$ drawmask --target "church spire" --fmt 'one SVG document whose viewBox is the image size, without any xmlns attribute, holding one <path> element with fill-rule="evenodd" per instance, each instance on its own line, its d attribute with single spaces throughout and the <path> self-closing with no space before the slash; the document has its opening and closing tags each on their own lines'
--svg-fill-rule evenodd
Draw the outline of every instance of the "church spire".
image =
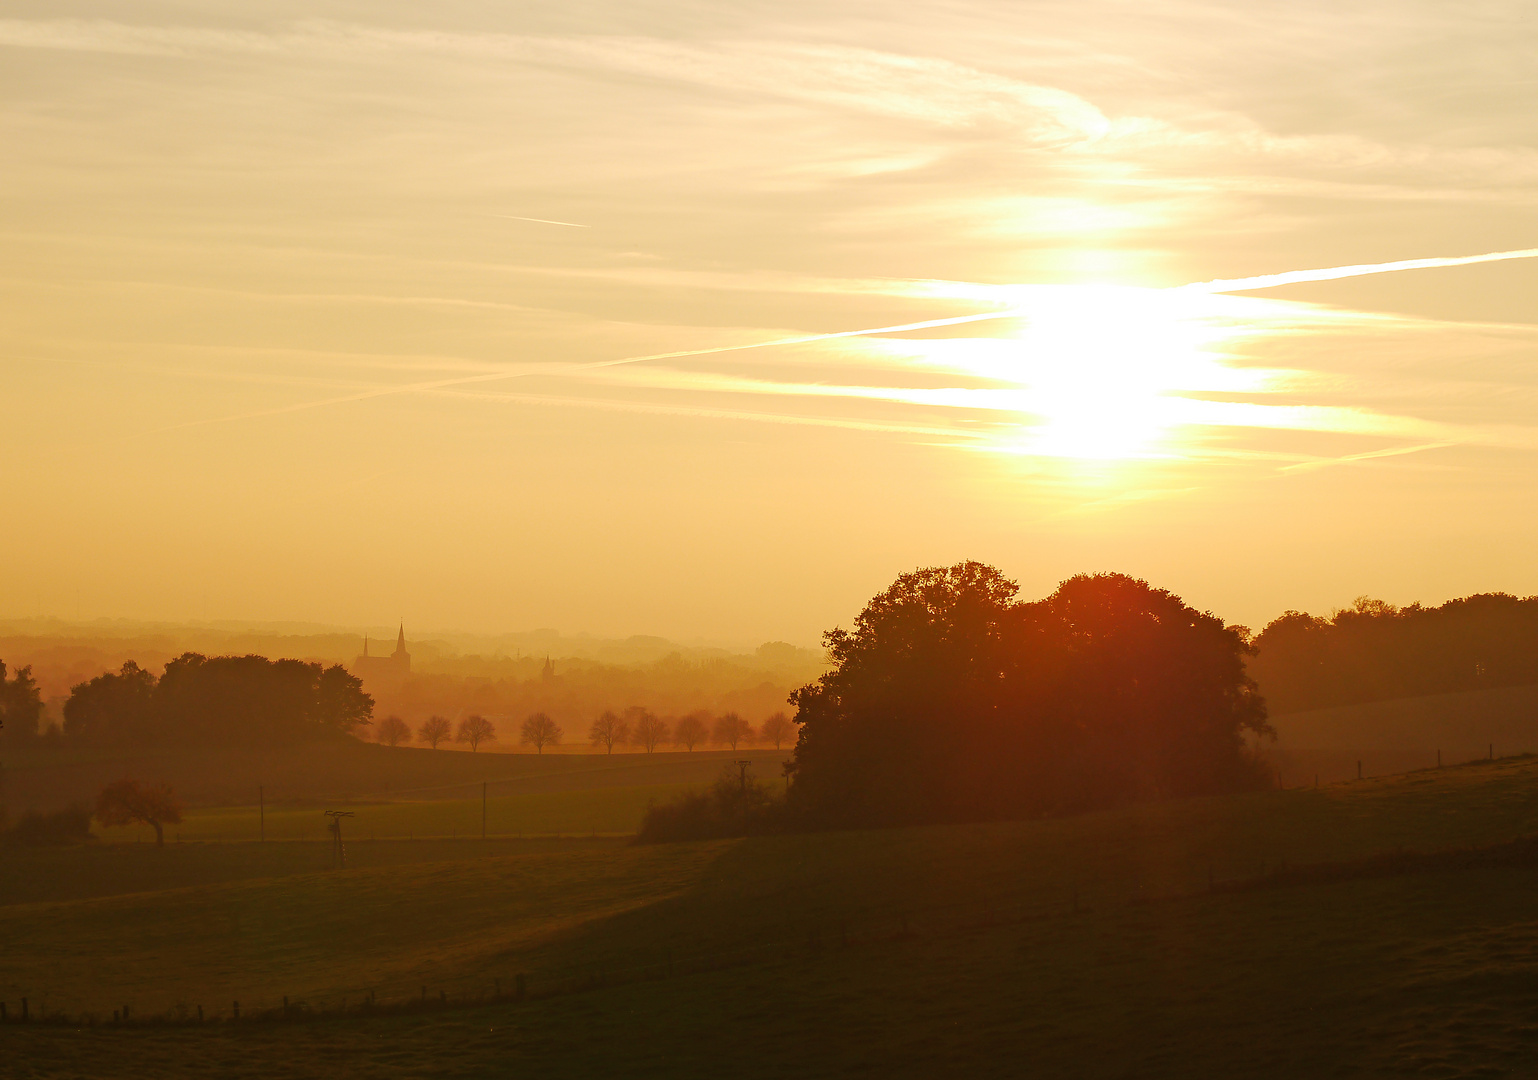
<svg viewBox="0 0 1538 1080">
<path fill-rule="evenodd" d="M 402 621 L 400 628 L 396 649 L 397 654 L 405 654 L 406 650 L 406 645 L 404 635 L 404 627 Z"/>
</svg>

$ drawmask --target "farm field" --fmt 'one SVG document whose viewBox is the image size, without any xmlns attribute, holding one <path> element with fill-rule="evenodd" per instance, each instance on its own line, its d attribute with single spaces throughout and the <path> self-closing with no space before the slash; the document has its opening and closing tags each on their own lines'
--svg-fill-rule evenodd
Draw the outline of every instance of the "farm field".
<svg viewBox="0 0 1538 1080">
<path fill-rule="evenodd" d="M 445 995 L 443 1011 L 178 1027 L 3 1026 L 0 1044 L 21 1075 L 127 1076 L 131 1075 L 478 1076 L 522 1067 L 540 1075 L 705 1075 L 726 1060 L 746 1076 L 869 1071 L 892 1075 L 1019 1075 L 1021 1061 L 1046 1075 L 1516 1075 L 1538 1052 L 1537 864 L 1425 865 L 1404 874 L 1364 868 L 1311 878 L 1301 868 L 1407 850 L 1426 852 L 1499 844 L 1538 831 L 1538 759 L 1524 757 L 1301 790 L 1137 806 L 1077 818 L 640 847 L 604 840 L 373 842 L 350 870 L 302 872 L 291 862 L 255 876 L 85 899 L 56 899 L 0 906 L 0 999 L 102 1019 L 126 1003 L 142 1018 L 204 1008 L 209 1019 L 281 1007 L 336 1009 L 372 993 L 382 1006 Z M 231 861 L 264 845 L 206 843 L 159 851 L 148 845 L 103 845 L 101 850 L 152 867 L 161 855 Z M 530 999 L 472 1004 L 521 975 Z M 296 853 L 322 845 L 266 844 Z"/>
<path fill-rule="evenodd" d="M 670 784 L 487 796 L 484 806 L 487 836 L 631 834 L 637 830 L 648 805 L 696 788 L 699 784 Z M 472 798 L 368 803 L 337 803 L 355 815 L 344 822 L 344 838 L 351 848 L 356 842 L 377 839 L 481 837 L 483 802 L 478 795 Z M 263 833 L 262 816 L 256 805 L 188 811 L 180 825 L 166 826 L 166 843 L 254 841 Z M 265 811 L 265 835 L 268 840 L 326 840 L 326 818 L 316 805 L 302 806 L 268 806 Z M 154 842 L 153 830 L 143 824 L 95 830 L 105 842 Z"/>
<path fill-rule="evenodd" d="M 369 801 L 479 799 L 483 781 L 494 796 L 709 783 L 734 759 L 752 760 L 755 775 L 766 781 L 778 777 L 789 752 L 760 747 L 732 750 L 662 751 L 654 753 L 496 753 L 381 746 L 344 737 L 279 750 L 205 747 L 82 751 L 41 749 L 7 758 L 1 779 L 5 804 L 13 815 L 28 809 L 53 810 L 73 804 L 90 804 L 104 785 L 127 776 L 146 782 L 169 782 L 186 805 L 195 808 L 255 807 L 261 790 L 270 805 L 303 804 L 314 807 Z"/>
</svg>

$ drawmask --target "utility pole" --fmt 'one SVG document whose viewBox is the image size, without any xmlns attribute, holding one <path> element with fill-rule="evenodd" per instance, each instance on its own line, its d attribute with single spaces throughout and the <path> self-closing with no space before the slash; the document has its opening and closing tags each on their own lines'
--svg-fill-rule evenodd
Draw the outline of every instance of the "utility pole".
<svg viewBox="0 0 1538 1080">
<path fill-rule="evenodd" d="M 334 840 L 334 848 L 339 869 L 345 869 L 345 849 L 343 844 L 341 819 L 353 817 L 355 813 L 348 811 L 327 810 L 323 812 L 330 820 L 328 830 L 332 832 Z"/>
<path fill-rule="evenodd" d="M 742 792 L 745 793 L 748 773 L 752 763 L 749 759 L 737 759 L 732 762 L 739 767 L 741 788 Z"/>
</svg>

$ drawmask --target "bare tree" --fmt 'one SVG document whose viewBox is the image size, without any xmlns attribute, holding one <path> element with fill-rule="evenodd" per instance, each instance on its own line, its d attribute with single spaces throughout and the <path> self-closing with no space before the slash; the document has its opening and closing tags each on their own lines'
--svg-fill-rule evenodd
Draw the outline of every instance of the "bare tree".
<svg viewBox="0 0 1538 1080">
<path fill-rule="evenodd" d="M 595 746 L 605 746 L 607 753 L 612 754 L 614 743 L 624 744 L 629 736 L 628 724 L 611 711 L 606 711 L 593 722 L 588 734 L 589 741 Z"/>
<path fill-rule="evenodd" d="M 411 740 L 411 731 L 408 725 L 398 716 L 392 715 L 380 720 L 376 734 L 377 741 L 391 747 L 396 747 L 402 742 Z"/>
<path fill-rule="evenodd" d="M 793 739 L 797 736 L 800 727 L 782 712 L 778 712 L 766 719 L 760 730 L 760 738 L 766 742 L 772 741 L 776 750 L 781 749 L 783 742 Z"/>
<path fill-rule="evenodd" d="M 690 752 L 707 738 L 709 731 L 708 721 L 710 717 L 708 712 L 696 711 L 679 719 L 673 727 L 673 740 L 675 744 L 684 746 Z"/>
<path fill-rule="evenodd" d="M 169 785 L 163 784 L 142 788 L 135 780 L 125 779 L 106 786 L 99 794 L 94 816 L 104 826 L 122 826 L 137 822 L 148 824 L 155 829 L 157 846 L 164 847 L 163 824 L 174 824 L 182 822 L 181 807 Z"/>
<path fill-rule="evenodd" d="M 433 749 L 437 749 L 440 743 L 449 738 L 452 730 L 449 720 L 444 716 L 434 715 L 428 718 L 419 729 L 417 735 L 418 741 L 430 744 Z"/>
<path fill-rule="evenodd" d="M 728 712 L 715 720 L 712 730 L 713 740 L 719 744 L 727 744 L 735 751 L 741 741 L 753 732 L 752 726 L 735 712 Z"/>
<path fill-rule="evenodd" d="M 534 745 L 541 755 L 545 745 L 559 745 L 563 734 L 562 729 L 547 715 L 541 712 L 530 715 L 521 725 L 521 744 Z"/>
<path fill-rule="evenodd" d="M 459 743 L 469 743 L 473 753 L 477 750 L 480 743 L 495 740 L 496 734 L 494 724 L 478 714 L 471 714 L 460 721 L 454 740 Z"/>
<path fill-rule="evenodd" d="M 665 741 L 668 735 L 668 724 L 646 709 L 638 707 L 627 709 L 626 716 L 630 723 L 632 740 L 635 745 L 643 746 L 647 753 L 653 752 L 657 745 Z"/>
</svg>

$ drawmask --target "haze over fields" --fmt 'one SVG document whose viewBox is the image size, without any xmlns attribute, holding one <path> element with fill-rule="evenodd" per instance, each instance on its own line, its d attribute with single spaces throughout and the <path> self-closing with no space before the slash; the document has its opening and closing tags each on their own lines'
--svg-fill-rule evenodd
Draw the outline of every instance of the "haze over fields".
<svg viewBox="0 0 1538 1080">
<path fill-rule="evenodd" d="M 0 615 L 269 620 L 502 631 L 533 627 L 744 645 L 775 639 L 806 646 L 903 569 L 975 556 L 996 562 L 1036 596 L 1078 570 L 1115 569 L 1156 581 L 1229 620 L 1257 627 L 1287 607 L 1326 612 L 1365 592 L 1399 604 L 1492 589 L 1538 593 L 1531 258 L 1442 266 L 1437 261 L 1537 246 L 1531 20 L 1518 4 L 925 3 L 565 4 L 194 4 L 69 1 L 3 7 L 0 372 L 11 527 L 0 531 Z M 1297 276 L 1294 271 L 1431 259 L 1420 270 Z M 976 315 L 986 320 L 854 338 L 817 336 Z"/>
</svg>

